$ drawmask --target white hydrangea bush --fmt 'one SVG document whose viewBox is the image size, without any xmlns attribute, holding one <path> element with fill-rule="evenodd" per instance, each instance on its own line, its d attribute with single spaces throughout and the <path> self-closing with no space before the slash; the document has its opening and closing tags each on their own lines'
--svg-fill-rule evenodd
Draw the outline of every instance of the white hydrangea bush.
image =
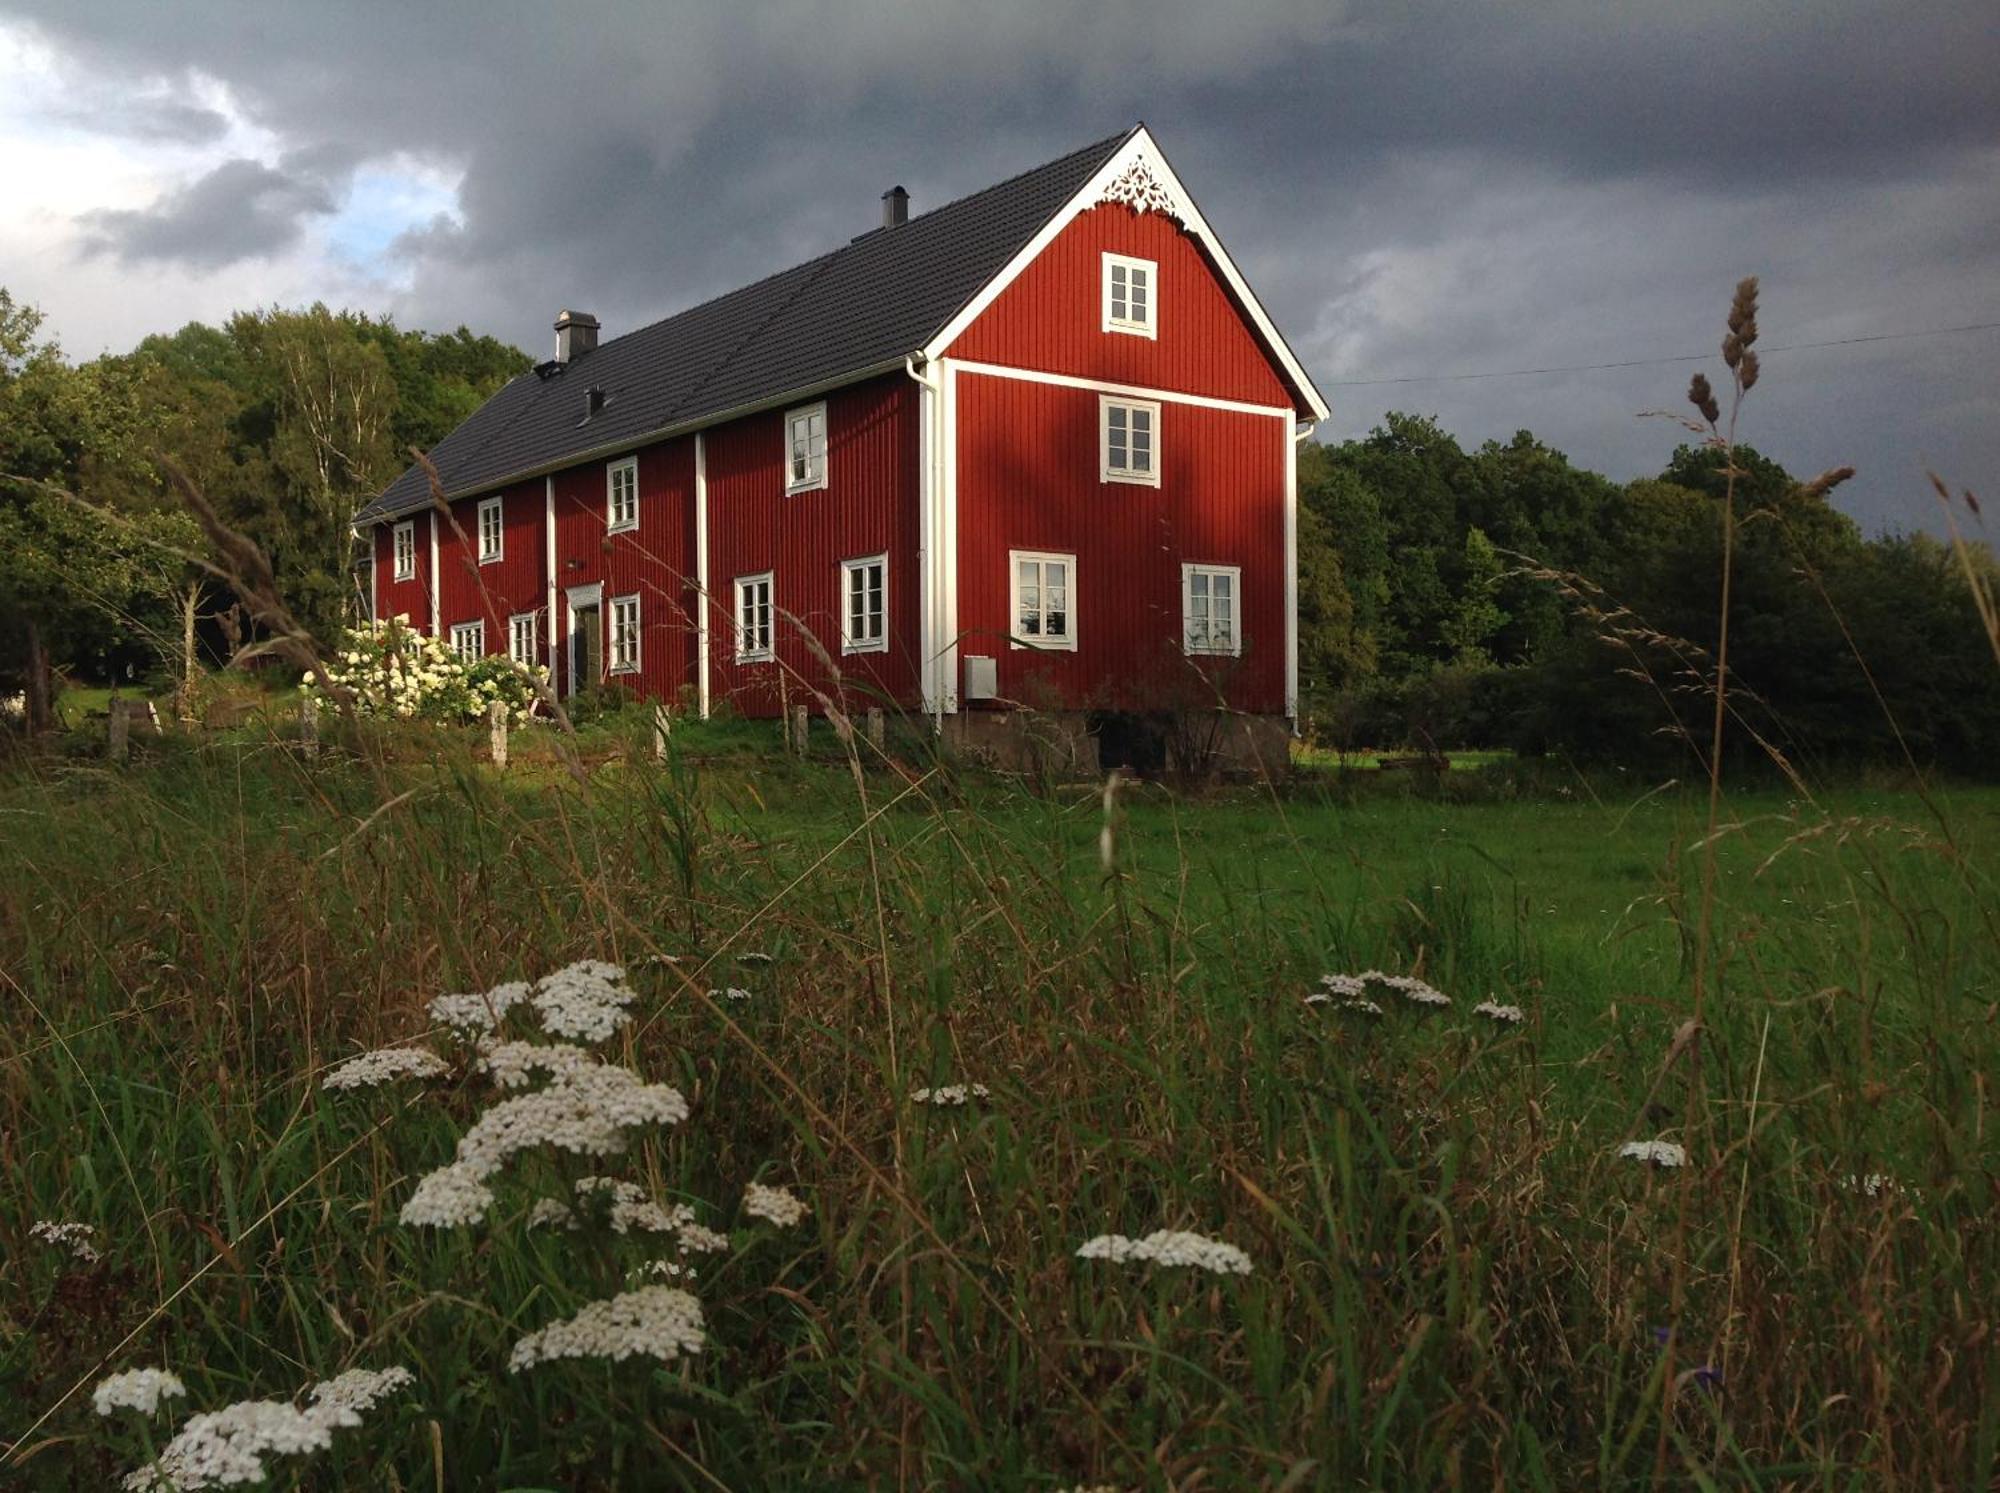
<svg viewBox="0 0 2000 1493">
<path fill-rule="evenodd" d="M 465 721 L 485 718 L 494 704 L 504 705 L 510 722 L 530 717 L 548 680 L 546 666 L 523 667 L 504 655 L 489 655 L 467 664 L 445 639 L 425 636 L 412 626 L 406 613 L 368 622 L 347 630 L 336 653 L 322 664 L 328 680 L 360 715 L 410 720 Z M 325 709 L 333 704 L 314 677 L 301 684 L 302 693 Z"/>
</svg>

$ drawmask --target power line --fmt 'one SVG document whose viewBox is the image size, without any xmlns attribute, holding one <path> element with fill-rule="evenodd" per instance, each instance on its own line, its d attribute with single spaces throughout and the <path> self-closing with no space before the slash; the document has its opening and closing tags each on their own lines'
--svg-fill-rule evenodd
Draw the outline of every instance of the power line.
<svg viewBox="0 0 2000 1493">
<path fill-rule="evenodd" d="M 1376 379 L 1327 381 L 1322 387 L 1362 387 L 1468 381 L 1497 378 L 1625 369 L 1700 361 L 1718 356 L 1714 352 L 1603 363 Z M 1939 328 L 1761 347 L 1757 350 L 1762 354 L 1906 340 L 2000 329 L 2000 321 Z"/>
</svg>

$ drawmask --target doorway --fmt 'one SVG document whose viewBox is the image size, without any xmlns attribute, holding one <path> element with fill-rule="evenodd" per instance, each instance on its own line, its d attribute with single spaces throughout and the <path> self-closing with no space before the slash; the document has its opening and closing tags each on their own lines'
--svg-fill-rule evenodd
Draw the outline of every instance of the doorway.
<svg viewBox="0 0 2000 1493">
<path fill-rule="evenodd" d="M 603 679 L 602 628 L 602 585 L 571 588 L 567 593 L 569 617 L 568 640 L 568 686 L 566 694 L 573 697 L 579 689 L 596 687 Z"/>
</svg>

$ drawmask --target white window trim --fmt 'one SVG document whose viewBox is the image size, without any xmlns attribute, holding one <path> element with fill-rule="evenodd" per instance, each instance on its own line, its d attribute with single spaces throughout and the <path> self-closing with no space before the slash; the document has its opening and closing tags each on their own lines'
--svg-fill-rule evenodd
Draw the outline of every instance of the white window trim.
<svg viewBox="0 0 2000 1493">
<path fill-rule="evenodd" d="M 533 669 L 539 662 L 540 643 L 539 610 L 510 615 L 508 622 L 508 654 L 513 662 L 526 669 Z M 517 629 L 525 621 L 529 632 L 529 645 L 526 658 L 515 648 Z"/>
<path fill-rule="evenodd" d="M 504 499 L 500 496 L 479 501 L 476 512 L 476 532 L 478 547 L 478 560 L 481 565 L 499 562 L 504 559 L 505 535 Z M 486 548 L 486 518 L 489 512 L 499 515 L 494 531 L 495 543 L 490 554 Z"/>
<path fill-rule="evenodd" d="M 608 533 L 632 532 L 638 528 L 639 507 L 638 465 L 636 455 L 606 463 L 606 517 Z M 614 497 L 617 475 L 628 471 L 631 475 L 631 515 L 628 521 L 617 521 Z"/>
<path fill-rule="evenodd" d="M 399 582 L 413 580 L 416 574 L 416 544 L 414 532 L 414 519 L 395 524 L 392 531 L 392 569 L 393 579 Z M 408 543 L 406 565 L 403 540 L 407 537 Z"/>
<path fill-rule="evenodd" d="M 742 664 L 773 661 L 775 654 L 776 614 L 774 572 L 766 571 L 735 578 L 733 585 L 734 595 L 733 626 L 735 637 L 735 662 Z M 762 648 L 748 649 L 744 646 L 747 633 L 744 623 L 744 600 L 746 589 L 760 584 L 766 586 L 770 612 L 770 640 Z"/>
<path fill-rule="evenodd" d="M 1009 597 L 1008 630 L 1011 649 L 1042 652 L 1077 651 L 1077 557 L 1072 553 L 1009 550 Z M 1045 636 L 1027 639 L 1017 632 L 1020 613 L 1019 567 L 1022 561 L 1053 562 L 1065 564 L 1068 599 L 1065 636 L 1059 640 L 1052 640 Z"/>
<path fill-rule="evenodd" d="M 787 482 L 785 491 L 788 495 L 827 488 L 830 451 L 830 426 L 827 419 L 827 406 L 824 400 L 786 411 L 783 423 L 784 452 L 783 459 Z M 816 415 L 820 416 L 823 442 L 818 473 L 797 481 L 791 479 L 791 470 L 793 443 L 793 426 L 796 421 Z"/>
<path fill-rule="evenodd" d="M 1102 394 L 1099 401 L 1100 477 L 1101 482 L 1159 487 L 1162 447 L 1161 404 L 1157 401 Z M 1150 470 L 1144 473 L 1112 469 L 1110 449 L 1110 412 L 1114 407 L 1132 411 L 1147 411 L 1150 417 Z M 1130 423 L 1128 418 L 1127 450 L 1129 459 Z"/>
<path fill-rule="evenodd" d="M 1102 255 L 1101 288 L 1102 328 L 1104 332 L 1131 335 L 1157 340 L 1159 272 L 1157 262 L 1107 252 Z M 1137 270 L 1145 273 L 1147 317 L 1142 321 L 1129 317 L 1115 319 L 1112 309 L 1112 273 L 1115 266 L 1127 269 L 1127 310 L 1130 310 L 1130 271 Z"/>
<path fill-rule="evenodd" d="M 448 640 L 453 653 L 461 662 L 469 666 L 485 656 L 484 620 L 453 623 L 449 629 Z M 461 643 L 461 638 L 468 638 L 474 641 L 475 647 L 469 655 Z"/>
<path fill-rule="evenodd" d="M 608 604 L 607 657 L 607 673 L 613 676 L 641 673 L 643 630 L 638 592 L 611 598 Z M 632 614 L 632 655 L 630 663 L 618 662 L 620 626 L 620 608 L 629 603 Z"/>
<path fill-rule="evenodd" d="M 887 551 L 874 555 L 841 561 L 840 612 L 843 654 L 886 652 L 888 648 L 889 590 L 889 569 Z M 854 577 L 870 566 L 881 566 L 881 635 L 875 639 L 856 641 L 848 636 L 848 627 L 852 615 L 851 602 Z"/>
<path fill-rule="evenodd" d="M 1239 566 L 1189 562 L 1182 565 L 1182 591 L 1183 609 L 1182 644 L 1184 653 L 1190 656 L 1241 656 L 1243 633 L 1243 605 L 1242 572 Z M 1227 648 L 1211 646 L 1195 647 L 1190 644 L 1190 626 L 1192 618 L 1192 579 L 1198 573 L 1214 576 L 1229 576 L 1231 583 L 1232 613 L 1231 620 L 1231 644 Z"/>
</svg>

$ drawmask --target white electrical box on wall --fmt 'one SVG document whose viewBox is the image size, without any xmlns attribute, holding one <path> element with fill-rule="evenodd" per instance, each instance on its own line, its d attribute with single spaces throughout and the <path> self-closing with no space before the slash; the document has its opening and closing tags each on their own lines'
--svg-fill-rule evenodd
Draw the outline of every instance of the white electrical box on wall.
<svg viewBox="0 0 2000 1493">
<path fill-rule="evenodd" d="M 993 656 L 965 655 L 964 660 L 964 683 L 965 695 L 968 700 L 989 700 L 997 697 L 997 661 Z"/>
</svg>

